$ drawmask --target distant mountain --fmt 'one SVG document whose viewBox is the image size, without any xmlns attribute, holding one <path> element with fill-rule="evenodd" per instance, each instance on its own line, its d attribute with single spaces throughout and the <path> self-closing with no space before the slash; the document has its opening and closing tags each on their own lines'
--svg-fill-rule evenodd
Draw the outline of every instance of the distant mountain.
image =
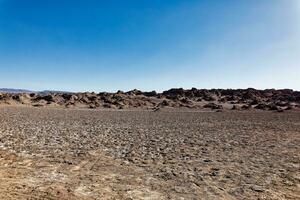
<svg viewBox="0 0 300 200">
<path fill-rule="evenodd" d="M 19 89 L 5 88 L 0 88 L 0 92 L 7 93 L 31 93 L 35 91 L 33 91 L 23 89 Z"/>
<path fill-rule="evenodd" d="M 37 91 L 22 89 L 5 88 L 0 88 L 0 92 L 5 93 L 39 93 L 43 94 L 58 93 L 71 93 L 66 91 L 61 91 L 49 90 Z"/>
<path fill-rule="evenodd" d="M 44 90 L 42 91 L 36 92 L 42 94 L 47 94 L 60 93 L 72 93 L 67 91 L 62 91 L 48 90 Z"/>
</svg>

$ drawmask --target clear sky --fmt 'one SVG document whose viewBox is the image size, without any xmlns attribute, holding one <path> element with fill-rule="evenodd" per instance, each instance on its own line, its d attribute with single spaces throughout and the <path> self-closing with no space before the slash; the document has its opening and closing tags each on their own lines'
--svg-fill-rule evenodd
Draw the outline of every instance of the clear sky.
<svg viewBox="0 0 300 200">
<path fill-rule="evenodd" d="M 143 90 L 156 90 L 160 91 L 174 87 L 221 88 L 289 88 L 300 90 L 300 0 L 108 0 L 0 0 L 0 87 L 8 87 L 38 90 L 48 89 L 76 91 L 104 91 L 129 90 L 135 88 Z"/>
</svg>

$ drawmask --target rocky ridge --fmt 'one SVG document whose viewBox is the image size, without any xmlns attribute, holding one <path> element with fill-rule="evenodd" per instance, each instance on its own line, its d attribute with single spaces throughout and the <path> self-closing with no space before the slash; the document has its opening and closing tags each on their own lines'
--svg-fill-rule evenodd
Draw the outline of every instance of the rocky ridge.
<svg viewBox="0 0 300 200">
<path fill-rule="evenodd" d="M 101 108 L 124 109 L 131 109 L 135 108 L 159 110 L 161 108 L 187 108 L 191 109 L 222 110 L 247 110 L 251 109 L 264 110 L 270 110 L 279 111 L 300 109 L 300 92 L 287 89 L 277 90 L 273 89 L 259 90 L 251 88 L 245 89 L 198 89 L 194 88 L 190 89 L 174 88 L 158 94 L 156 91 L 144 92 L 135 89 L 127 92 L 119 91 L 115 93 L 110 93 L 106 92 L 96 93 L 92 92 L 76 93 L 51 92 L 47 93 L 0 93 L 0 105 L 23 105 L 39 107 L 47 107 L 45 106 L 72 108 L 89 108 L 94 109 Z"/>
</svg>

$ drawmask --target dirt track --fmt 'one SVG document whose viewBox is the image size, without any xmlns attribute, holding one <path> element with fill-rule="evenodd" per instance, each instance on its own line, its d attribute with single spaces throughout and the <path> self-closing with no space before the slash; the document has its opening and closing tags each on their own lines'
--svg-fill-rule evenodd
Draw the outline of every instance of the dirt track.
<svg viewBox="0 0 300 200">
<path fill-rule="evenodd" d="M 300 199 L 300 112 L 286 112 L 282 113 L 261 111 L 200 112 L 162 111 L 155 112 L 149 111 L 122 111 L 88 110 L 17 107 L 0 107 L 0 199 Z"/>
</svg>

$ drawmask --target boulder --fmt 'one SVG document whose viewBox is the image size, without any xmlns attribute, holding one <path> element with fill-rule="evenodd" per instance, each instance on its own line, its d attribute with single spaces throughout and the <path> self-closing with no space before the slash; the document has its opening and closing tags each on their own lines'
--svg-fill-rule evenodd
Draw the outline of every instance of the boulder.
<svg viewBox="0 0 300 200">
<path fill-rule="evenodd" d="M 223 107 L 224 106 L 213 103 L 209 103 L 205 105 L 204 104 L 203 108 L 209 108 L 214 110 L 215 109 L 223 109 Z"/>
</svg>

